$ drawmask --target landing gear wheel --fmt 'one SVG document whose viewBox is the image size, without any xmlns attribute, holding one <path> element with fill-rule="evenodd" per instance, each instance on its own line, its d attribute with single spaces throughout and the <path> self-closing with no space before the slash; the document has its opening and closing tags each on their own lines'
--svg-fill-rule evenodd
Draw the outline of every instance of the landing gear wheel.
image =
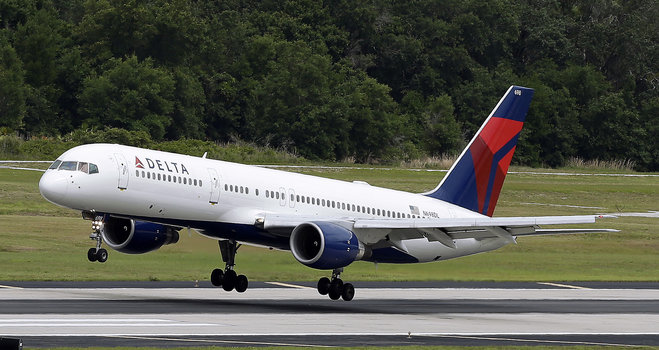
<svg viewBox="0 0 659 350">
<path fill-rule="evenodd" d="M 234 289 L 237 277 L 236 272 L 233 270 L 228 270 L 224 273 L 224 277 L 222 283 L 222 288 L 226 291 L 230 291 Z"/>
<path fill-rule="evenodd" d="M 335 300 L 337 300 L 341 297 L 343 289 L 343 283 L 341 279 L 340 278 L 336 278 L 331 282 L 330 287 L 328 292 L 330 299 Z"/>
<path fill-rule="evenodd" d="M 108 257 L 108 253 L 106 249 L 100 248 L 96 253 L 96 255 L 97 261 L 103 263 L 107 261 Z"/>
<path fill-rule="evenodd" d="M 214 269 L 211 274 L 211 283 L 215 286 L 221 286 L 223 281 L 224 275 L 224 271 L 220 269 Z"/>
<path fill-rule="evenodd" d="M 317 289 L 320 295 L 327 295 L 330 289 L 331 282 L 329 278 L 325 277 L 319 279 L 317 286 Z"/>
<path fill-rule="evenodd" d="M 351 283 L 347 283 L 343 285 L 341 296 L 342 297 L 344 301 L 351 301 L 354 297 L 355 291 L 354 287 Z"/>
<path fill-rule="evenodd" d="M 336 284 L 332 284 L 330 287 L 328 294 L 331 300 L 337 300 L 341 297 L 342 291 L 342 286 L 340 286 Z"/>
<path fill-rule="evenodd" d="M 94 262 L 97 261 L 96 248 L 90 248 L 87 253 L 87 257 L 90 262 Z"/>
<path fill-rule="evenodd" d="M 235 281 L 235 289 L 238 293 L 242 293 L 246 291 L 248 287 L 248 280 L 246 276 L 244 275 L 238 275 Z"/>
<path fill-rule="evenodd" d="M 101 229 L 103 225 L 103 216 L 94 216 L 94 212 L 83 212 L 83 218 L 88 219 L 94 218 L 92 222 L 92 232 L 89 237 L 96 242 L 96 248 L 90 248 L 87 253 L 87 257 L 90 262 L 94 262 L 97 261 L 102 263 L 108 260 L 108 253 L 106 249 L 101 248 L 103 240 L 102 233 Z"/>
</svg>

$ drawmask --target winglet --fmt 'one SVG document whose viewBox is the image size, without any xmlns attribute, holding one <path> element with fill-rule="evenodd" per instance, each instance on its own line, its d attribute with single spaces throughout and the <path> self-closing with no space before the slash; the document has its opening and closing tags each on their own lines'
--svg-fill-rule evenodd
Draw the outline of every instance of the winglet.
<svg viewBox="0 0 659 350">
<path fill-rule="evenodd" d="M 492 216 L 520 134 L 534 91 L 531 89 L 519 86 L 511 86 L 490 114 L 474 137 L 444 178 L 435 190 L 423 194 L 430 197 L 445 201 L 485 215 Z"/>
</svg>

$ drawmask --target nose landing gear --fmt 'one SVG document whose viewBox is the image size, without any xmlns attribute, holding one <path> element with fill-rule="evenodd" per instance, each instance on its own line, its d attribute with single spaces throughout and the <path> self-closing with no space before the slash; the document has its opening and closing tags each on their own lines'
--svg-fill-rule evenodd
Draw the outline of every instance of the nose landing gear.
<svg viewBox="0 0 659 350">
<path fill-rule="evenodd" d="M 103 223 L 103 216 L 96 216 L 92 222 L 92 232 L 89 238 L 96 241 L 96 248 L 90 248 L 87 253 L 87 257 L 90 262 L 94 262 L 97 261 L 103 263 L 107 261 L 108 257 L 108 250 L 101 248 L 102 242 L 102 238 L 101 231 Z"/>
<path fill-rule="evenodd" d="M 220 240 L 218 242 L 222 259 L 226 264 L 225 269 L 214 269 L 211 274 L 211 282 L 214 286 L 221 287 L 226 291 L 231 291 L 235 289 L 237 292 L 241 293 L 246 291 L 248 287 L 248 278 L 244 275 L 237 275 L 234 269 L 235 265 L 235 256 L 237 251 L 240 246 L 234 240 Z"/>
<path fill-rule="evenodd" d="M 340 279 L 340 275 L 343 271 L 343 268 L 333 269 L 332 277 L 331 280 L 326 277 L 321 278 L 318 282 L 317 287 L 318 292 L 322 295 L 329 295 L 330 299 L 335 300 L 341 298 L 345 301 L 351 301 L 354 297 L 355 291 L 354 286 L 350 283 L 345 283 Z"/>
</svg>

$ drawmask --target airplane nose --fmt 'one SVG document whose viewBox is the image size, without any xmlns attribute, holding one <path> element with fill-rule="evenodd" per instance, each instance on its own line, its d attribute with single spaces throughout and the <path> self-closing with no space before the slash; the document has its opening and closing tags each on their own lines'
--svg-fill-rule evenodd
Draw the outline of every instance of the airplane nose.
<svg viewBox="0 0 659 350">
<path fill-rule="evenodd" d="M 39 189 L 42 196 L 49 201 L 55 204 L 61 205 L 66 195 L 67 189 L 67 185 L 68 181 L 66 176 L 57 176 L 62 174 L 52 171 L 47 171 L 41 178 L 39 184 Z"/>
</svg>

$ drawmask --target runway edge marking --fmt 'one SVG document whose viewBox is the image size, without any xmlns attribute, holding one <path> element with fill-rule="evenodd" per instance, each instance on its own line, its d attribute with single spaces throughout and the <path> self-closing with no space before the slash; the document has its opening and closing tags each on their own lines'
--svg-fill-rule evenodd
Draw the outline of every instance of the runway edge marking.
<svg viewBox="0 0 659 350">
<path fill-rule="evenodd" d="M 537 282 L 538 284 L 543 285 L 553 286 L 558 287 L 572 289 L 578 289 L 591 290 L 592 288 L 583 287 L 579 286 L 564 284 L 555 283 L 547 282 Z"/>
</svg>

